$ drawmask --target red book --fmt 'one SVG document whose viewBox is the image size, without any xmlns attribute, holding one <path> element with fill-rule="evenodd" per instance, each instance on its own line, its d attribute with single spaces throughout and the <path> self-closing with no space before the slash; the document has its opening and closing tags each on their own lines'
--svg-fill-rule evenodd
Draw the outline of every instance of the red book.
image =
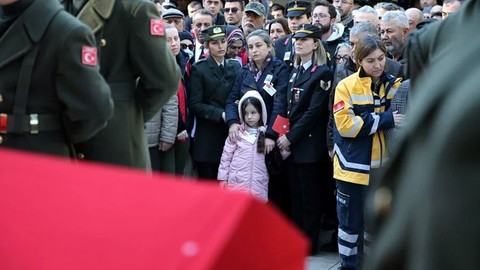
<svg viewBox="0 0 480 270">
<path fill-rule="evenodd" d="M 282 136 L 288 133 L 290 129 L 289 119 L 281 116 L 279 115 L 278 114 L 272 127 L 272 129 L 275 131 L 280 135 L 278 136 Z"/>
</svg>

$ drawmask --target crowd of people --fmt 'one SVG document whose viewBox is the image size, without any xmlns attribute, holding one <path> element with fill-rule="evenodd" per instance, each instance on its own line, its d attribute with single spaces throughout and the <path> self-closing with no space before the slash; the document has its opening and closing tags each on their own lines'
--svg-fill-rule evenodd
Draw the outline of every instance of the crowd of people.
<svg viewBox="0 0 480 270">
<path fill-rule="evenodd" d="M 218 182 L 220 187 L 249 193 L 263 201 L 273 203 L 303 231 L 311 243 L 310 254 L 317 254 L 320 250 L 339 251 L 343 269 L 360 269 L 372 239 L 371 226 L 365 216 L 369 191 L 378 172 L 397 151 L 399 134 L 403 128 L 410 84 L 407 62 L 409 34 L 441 22 L 462 5 L 462 0 L 423 0 L 410 3 L 381 2 L 371 6 L 348 0 L 292 0 L 283 5 L 267 1 L 219 0 L 170 0 L 165 2 L 141 0 L 116 1 L 66 0 L 0 0 L 0 145 L 84 160 L 100 162 Z M 320 230 L 334 231 L 329 242 L 319 242 Z M 33 24 L 31 28 L 22 28 L 23 23 Z M 29 37 L 27 43 L 19 33 Z"/>
</svg>

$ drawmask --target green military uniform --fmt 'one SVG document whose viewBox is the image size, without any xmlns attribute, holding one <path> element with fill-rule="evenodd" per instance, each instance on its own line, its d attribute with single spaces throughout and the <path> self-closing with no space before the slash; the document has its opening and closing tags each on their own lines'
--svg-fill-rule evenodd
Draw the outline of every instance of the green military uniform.
<svg viewBox="0 0 480 270">
<path fill-rule="evenodd" d="M 99 46 L 101 73 L 110 85 L 115 105 L 114 116 L 108 123 L 107 127 L 88 142 L 76 146 L 79 155 L 87 160 L 91 160 L 140 168 L 150 168 L 146 139 L 144 132 L 144 123 L 155 115 L 173 94 L 177 91 L 180 78 L 180 72 L 175 60 L 167 46 L 162 20 L 155 6 L 152 2 L 144 0 L 88 0 L 78 14 L 78 18 L 93 30 Z M 67 6 L 71 1 L 65 0 L 63 5 Z"/>
<path fill-rule="evenodd" d="M 56 0 L 38 0 L 32 2 L 15 20 L 0 37 L 0 146 L 65 156 L 70 154 L 70 143 L 79 143 L 90 138 L 105 126 L 107 120 L 112 116 L 113 106 L 108 85 L 99 73 L 99 69 L 95 62 L 95 41 L 90 29 L 68 14 Z"/>
<path fill-rule="evenodd" d="M 409 67 L 411 71 L 411 86 L 404 138 L 399 145 L 399 153 L 390 164 L 379 189 L 375 193 L 375 207 L 377 216 L 388 217 L 379 233 L 371 254 L 372 263 L 364 269 L 477 269 L 480 264 L 478 253 L 480 218 L 478 213 L 480 202 L 479 190 L 480 162 L 479 147 L 480 129 L 477 118 L 480 114 L 480 99 L 479 82 L 480 74 L 479 61 L 474 57 L 480 50 L 480 35 L 477 35 L 480 22 L 480 1 L 465 1 L 462 7 L 443 21 L 431 24 L 416 32 L 410 37 L 409 54 Z"/>
</svg>

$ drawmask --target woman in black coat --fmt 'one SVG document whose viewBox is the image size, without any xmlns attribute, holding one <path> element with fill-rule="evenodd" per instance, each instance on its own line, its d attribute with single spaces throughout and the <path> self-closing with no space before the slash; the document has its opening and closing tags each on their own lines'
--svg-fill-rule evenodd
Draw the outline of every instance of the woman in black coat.
<svg viewBox="0 0 480 270">
<path fill-rule="evenodd" d="M 209 56 L 196 62 L 192 67 L 191 76 L 191 89 L 190 108 L 196 118 L 196 125 L 193 132 L 194 140 L 192 151 L 192 158 L 196 165 L 199 178 L 206 179 L 216 179 L 221 156 L 225 140 L 228 134 L 227 127 L 225 123 L 225 110 L 226 100 L 229 93 L 240 68 L 239 63 L 235 60 L 226 60 L 224 57 L 227 45 L 226 34 L 224 26 L 213 26 L 206 29 L 202 32 L 205 43 L 205 47 L 209 49 Z"/>
<path fill-rule="evenodd" d="M 325 181 L 331 178 L 332 167 L 328 153 L 326 142 L 326 132 L 328 120 L 328 101 L 333 74 L 326 63 L 326 53 L 321 41 L 321 30 L 315 26 L 307 24 L 300 26 L 294 36 L 295 40 L 295 67 L 292 71 L 287 89 L 287 105 L 275 104 L 274 114 L 278 113 L 289 118 L 290 132 L 278 138 L 277 143 L 280 149 L 290 149 L 291 154 L 287 161 L 287 175 L 290 184 L 292 204 L 292 217 L 294 221 L 309 237 L 311 241 L 311 253 L 315 253 L 317 249 L 320 220 L 321 213 L 320 202 L 321 181 Z"/>
</svg>

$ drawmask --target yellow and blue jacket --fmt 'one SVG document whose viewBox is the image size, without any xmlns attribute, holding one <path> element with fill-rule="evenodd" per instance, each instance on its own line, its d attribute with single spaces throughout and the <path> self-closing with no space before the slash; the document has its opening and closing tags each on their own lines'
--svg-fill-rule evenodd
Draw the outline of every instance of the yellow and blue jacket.
<svg viewBox="0 0 480 270">
<path fill-rule="evenodd" d="M 400 85 L 401 80 L 384 73 L 376 85 L 372 81 L 370 77 L 364 75 L 362 68 L 355 73 L 339 82 L 336 89 L 333 108 L 335 125 L 334 126 L 334 178 L 343 181 L 364 185 L 369 185 L 370 168 L 379 168 L 388 158 L 384 135 L 383 131 L 394 127 L 394 122 L 392 112 L 388 110 L 390 106 L 390 102 Z"/>
</svg>

